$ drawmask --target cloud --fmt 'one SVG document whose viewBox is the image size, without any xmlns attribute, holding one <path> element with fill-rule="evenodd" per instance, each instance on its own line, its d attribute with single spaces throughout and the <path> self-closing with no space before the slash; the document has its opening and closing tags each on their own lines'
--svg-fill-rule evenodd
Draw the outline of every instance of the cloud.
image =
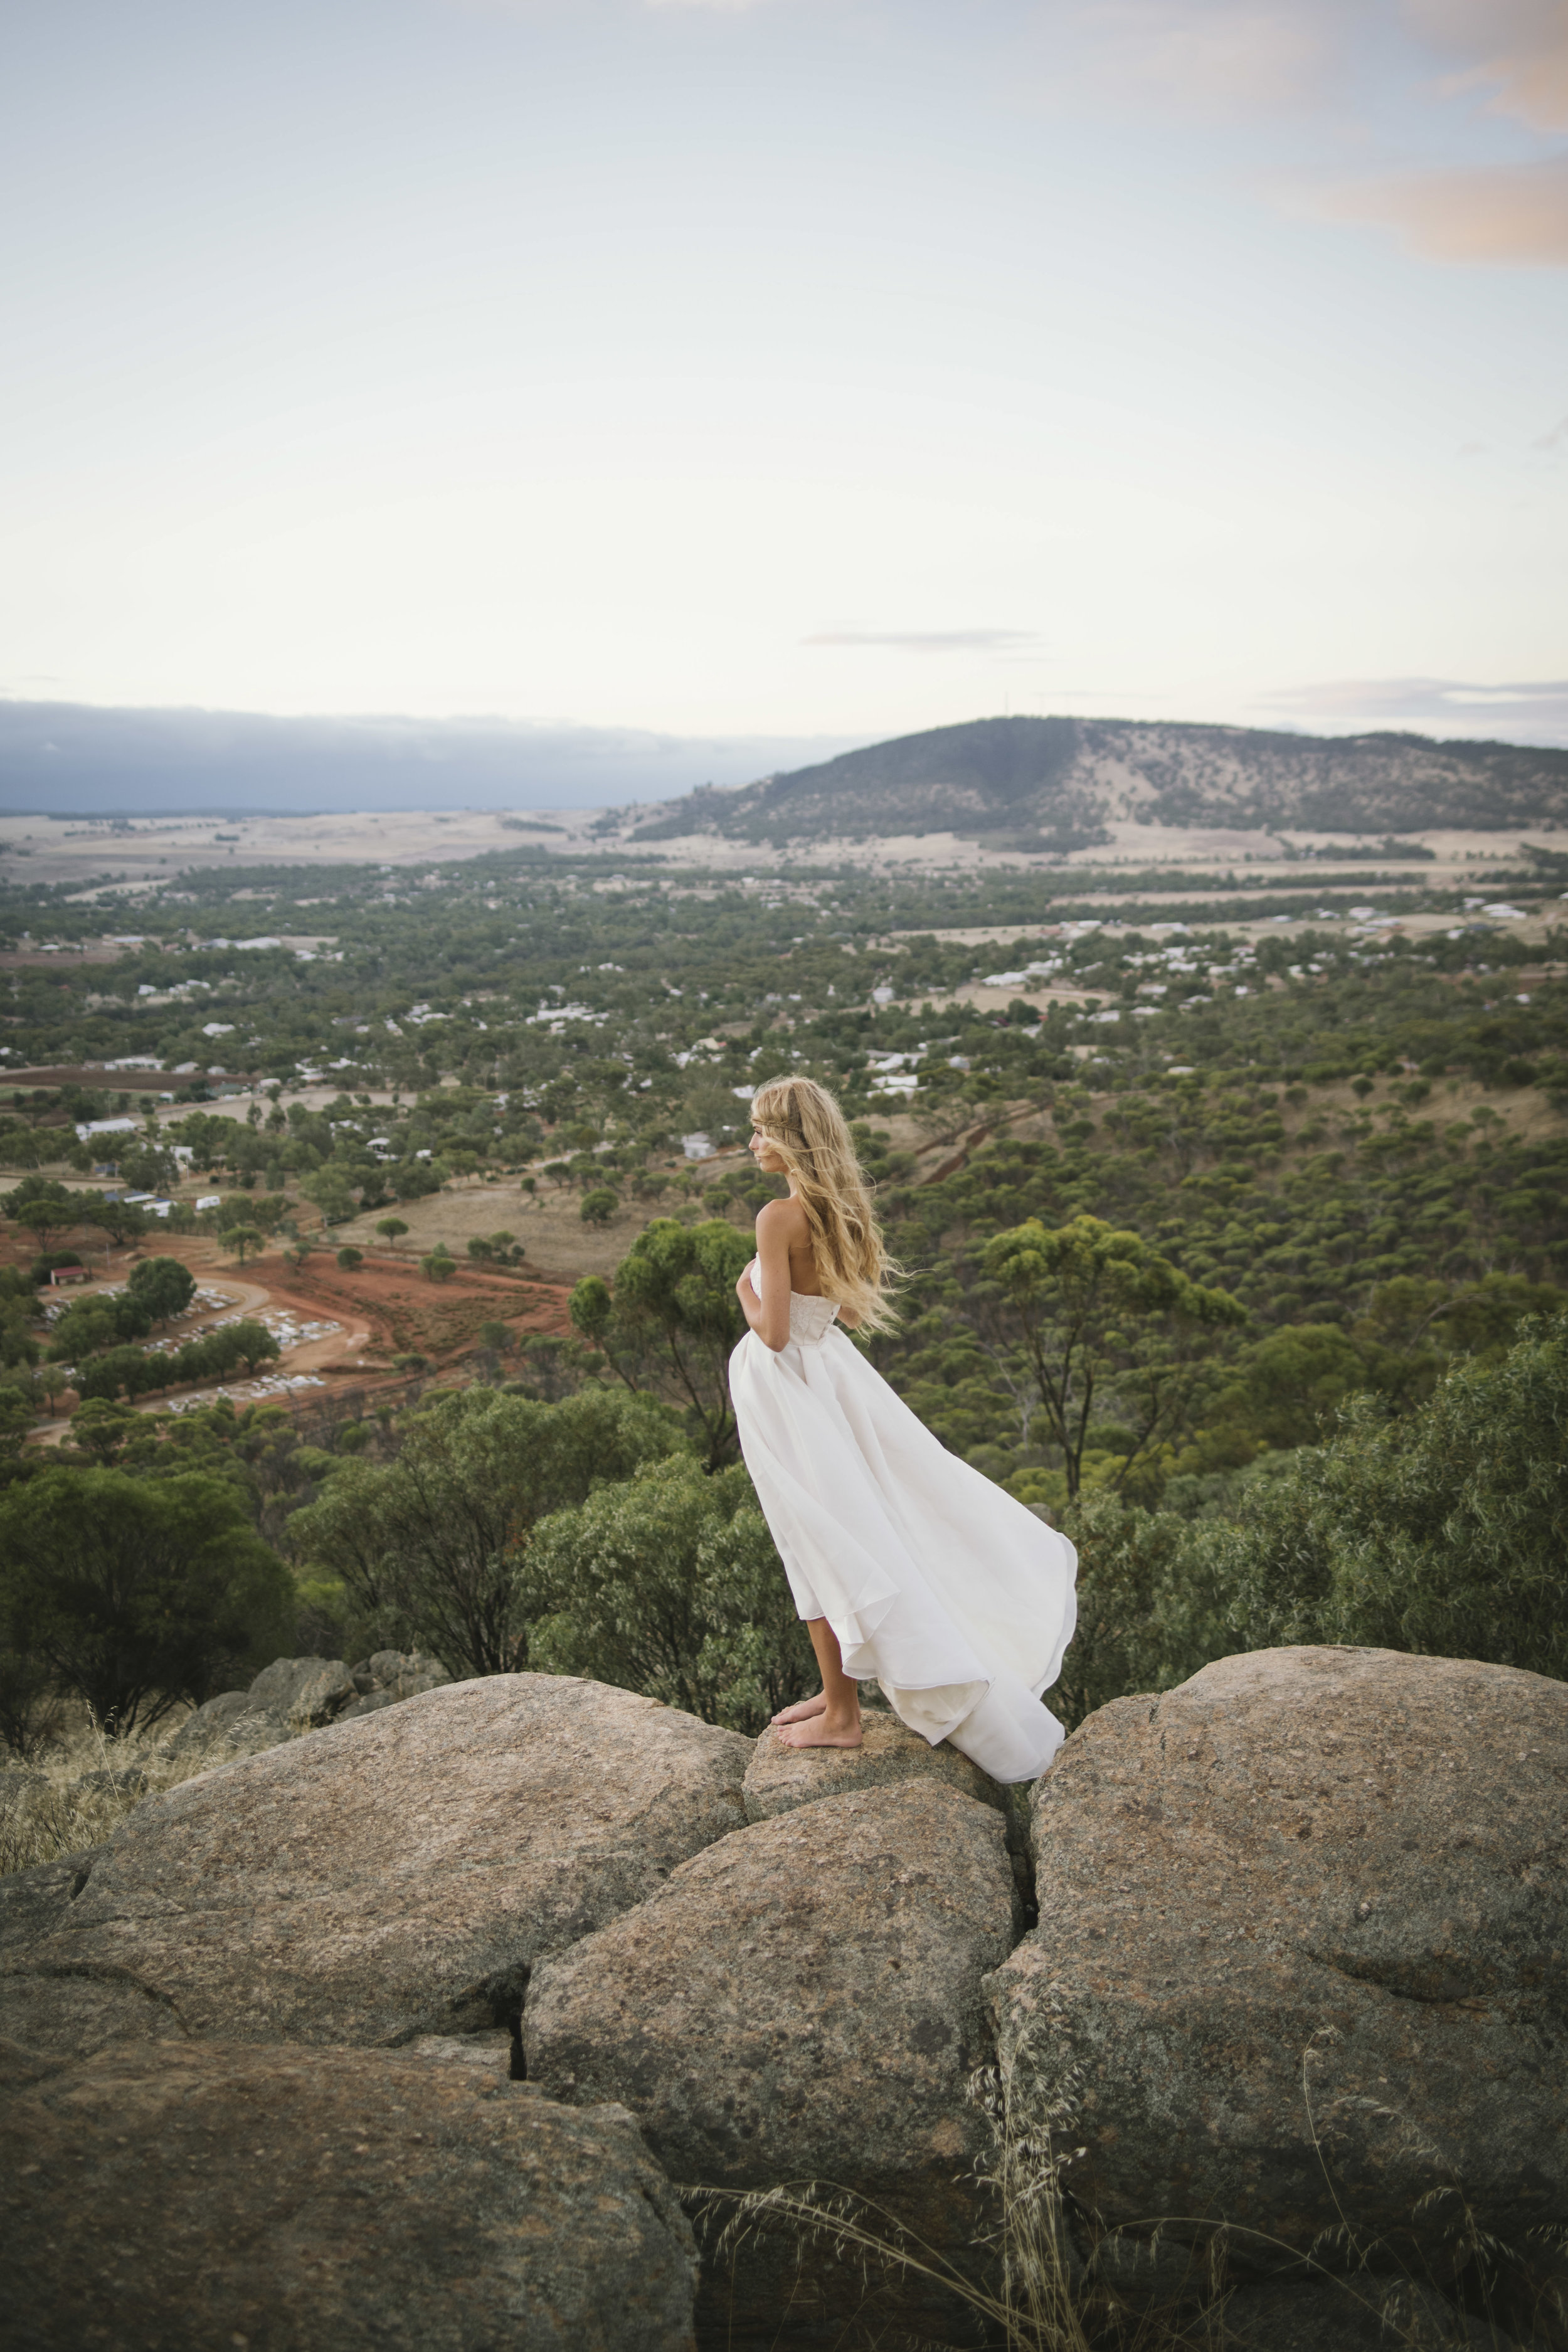
<svg viewBox="0 0 1568 2352">
<path fill-rule="evenodd" d="M 1440 726 L 1462 737 L 1500 734 L 1512 740 L 1559 742 L 1568 732 L 1568 679 L 1479 684 L 1426 677 L 1331 681 L 1280 690 L 1264 698 L 1268 709 L 1308 720 L 1385 728 Z"/>
<path fill-rule="evenodd" d="M 1320 194 L 1314 208 L 1331 219 L 1381 223 L 1394 228 L 1412 250 L 1425 257 L 1446 262 L 1568 265 L 1568 155 L 1527 164 L 1463 170 L 1436 170 L 1342 185 Z"/>
<path fill-rule="evenodd" d="M 1405 0 L 1405 16 L 1414 30 L 1434 47 L 1474 60 L 1467 70 L 1446 84 L 1447 94 L 1481 87 L 1492 89 L 1492 110 L 1520 119 L 1534 129 L 1548 131 L 1568 129 L 1568 16 L 1559 0 Z"/>
<path fill-rule="evenodd" d="M 921 654 L 963 652 L 1012 653 L 1038 646 L 1040 641 L 1035 633 L 1006 629 L 975 628 L 941 631 L 890 631 L 823 630 L 801 641 L 808 646 L 877 648 Z"/>
<path fill-rule="evenodd" d="M 1143 103 L 1155 109 L 1225 118 L 1302 110 L 1320 105 L 1338 89 L 1344 77 L 1352 15 L 1345 0 L 1079 0 L 1064 26 L 1070 43 L 1082 43 L 1081 64 L 1071 76 L 1124 102 Z"/>
</svg>

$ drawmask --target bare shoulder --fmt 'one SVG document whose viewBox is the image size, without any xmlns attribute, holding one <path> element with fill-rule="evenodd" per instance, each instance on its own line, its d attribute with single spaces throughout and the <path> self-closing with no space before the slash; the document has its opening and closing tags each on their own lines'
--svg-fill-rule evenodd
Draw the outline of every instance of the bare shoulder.
<svg viewBox="0 0 1568 2352">
<path fill-rule="evenodd" d="M 776 1235 L 789 1246 L 808 1236 L 809 1229 L 804 1209 L 793 1197 L 766 1202 L 757 1213 L 755 1229 L 759 1237 Z"/>
</svg>

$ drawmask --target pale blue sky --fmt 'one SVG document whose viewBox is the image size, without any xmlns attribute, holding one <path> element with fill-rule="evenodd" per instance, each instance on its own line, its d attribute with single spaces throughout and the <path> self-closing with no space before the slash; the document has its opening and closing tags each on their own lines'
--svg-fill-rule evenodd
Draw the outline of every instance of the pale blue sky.
<svg viewBox="0 0 1568 2352">
<path fill-rule="evenodd" d="M 694 733 L 879 736 L 1009 708 L 1567 739 L 1568 15 L 1560 0 L 135 0 L 12 1 L 0 111 L 0 692 L 17 698 L 301 712 L 473 713 Z"/>
</svg>

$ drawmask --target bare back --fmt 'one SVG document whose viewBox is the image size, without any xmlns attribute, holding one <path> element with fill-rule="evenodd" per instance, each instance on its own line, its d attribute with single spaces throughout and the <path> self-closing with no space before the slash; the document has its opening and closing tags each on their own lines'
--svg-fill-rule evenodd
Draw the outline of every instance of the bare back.
<svg viewBox="0 0 1568 2352">
<path fill-rule="evenodd" d="M 781 1241 L 787 1255 L 790 1291 L 804 1296 L 821 1297 L 822 1286 L 805 1212 L 793 1195 L 784 1200 L 765 1204 L 755 1221 L 759 1247 L 770 1255 Z"/>
</svg>

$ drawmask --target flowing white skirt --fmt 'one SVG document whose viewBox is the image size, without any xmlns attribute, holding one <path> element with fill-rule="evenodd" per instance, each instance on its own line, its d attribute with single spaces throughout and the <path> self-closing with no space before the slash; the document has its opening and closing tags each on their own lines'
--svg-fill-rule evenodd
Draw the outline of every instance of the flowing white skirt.
<svg viewBox="0 0 1568 2352">
<path fill-rule="evenodd" d="M 1030 1781 L 1047 1768 L 1065 1733 L 1040 1696 L 1055 1681 L 1076 1622 L 1076 1551 L 1069 1541 L 941 1444 L 843 1333 L 832 1328 L 828 1302 L 793 1294 L 791 1341 L 776 1353 L 749 1331 L 731 1358 L 730 1377 L 743 1455 L 803 1618 L 826 1617 L 837 1635 L 847 1675 L 879 1681 L 893 1712 L 933 1745 L 945 1738 L 1001 1782 Z"/>
</svg>

